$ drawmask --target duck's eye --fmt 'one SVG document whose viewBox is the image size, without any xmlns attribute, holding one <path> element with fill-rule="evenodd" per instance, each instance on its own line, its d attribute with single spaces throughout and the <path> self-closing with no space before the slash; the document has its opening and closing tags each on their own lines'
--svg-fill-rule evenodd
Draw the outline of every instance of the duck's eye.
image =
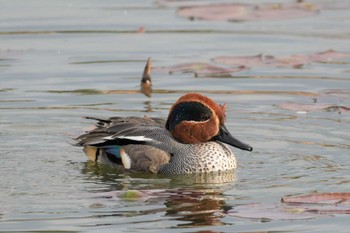
<svg viewBox="0 0 350 233">
<path fill-rule="evenodd" d="M 201 115 L 200 116 L 200 121 L 205 121 L 209 119 L 211 117 L 207 114 L 203 114 Z"/>
</svg>

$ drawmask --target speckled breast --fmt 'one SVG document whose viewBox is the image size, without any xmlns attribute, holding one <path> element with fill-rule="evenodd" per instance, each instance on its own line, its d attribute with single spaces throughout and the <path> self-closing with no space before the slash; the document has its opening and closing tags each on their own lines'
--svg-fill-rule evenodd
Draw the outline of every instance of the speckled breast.
<svg viewBox="0 0 350 233">
<path fill-rule="evenodd" d="M 232 151 L 225 144 L 218 142 L 209 142 L 205 143 L 188 145 L 186 149 L 174 154 L 169 164 L 162 165 L 160 169 L 159 168 L 159 173 L 168 174 L 179 174 L 200 173 L 204 173 L 234 170 L 237 166 L 236 159 Z"/>
</svg>

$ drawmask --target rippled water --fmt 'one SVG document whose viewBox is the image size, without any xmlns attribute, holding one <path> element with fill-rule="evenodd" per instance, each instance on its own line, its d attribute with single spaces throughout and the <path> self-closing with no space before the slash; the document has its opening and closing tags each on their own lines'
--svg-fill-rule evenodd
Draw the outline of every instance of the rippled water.
<svg viewBox="0 0 350 233">
<path fill-rule="evenodd" d="M 345 192 L 350 190 L 349 160 L 350 118 L 349 112 L 327 111 L 320 110 L 311 112 L 281 109 L 280 104 L 289 102 L 306 104 L 323 103 L 334 105 L 350 106 L 349 58 L 339 62 L 311 63 L 299 69 L 268 67 L 251 69 L 225 77 L 196 77 L 191 73 L 177 73 L 170 75 L 155 69 L 152 75 L 154 93 L 150 99 L 138 92 L 140 79 L 147 57 L 152 57 L 154 66 L 159 67 L 188 62 L 208 62 L 216 56 L 269 54 L 277 56 L 315 53 L 331 49 L 349 53 L 350 25 L 349 8 L 325 10 L 314 16 L 290 20 L 243 22 L 239 23 L 225 22 L 192 21 L 176 16 L 176 7 L 160 5 L 151 1 L 11 1 L 3 0 L 0 9 L 0 132 L 1 142 L 0 159 L 0 231 L 135 232 L 304 232 L 348 232 L 349 215 L 343 214 L 314 215 L 311 219 L 297 220 L 283 220 L 235 216 L 235 208 L 248 204 L 278 204 L 283 196 L 326 192 Z M 143 174 L 118 174 L 109 167 L 88 162 L 80 149 L 67 144 L 70 138 L 78 135 L 93 123 L 80 117 L 85 115 L 102 116 L 147 116 L 166 117 L 172 103 L 181 95 L 190 91 L 199 91 L 228 106 L 227 125 L 233 134 L 254 147 L 253 153 L 234 150 L 240 164 L 235 174 L 179 176 L 173 177 Z M 144 197 L 136 200 L 120 197 L 121 190 L 139 190 Z M 334 1 L 341 4 L 347 1 Z"/>
</svg>

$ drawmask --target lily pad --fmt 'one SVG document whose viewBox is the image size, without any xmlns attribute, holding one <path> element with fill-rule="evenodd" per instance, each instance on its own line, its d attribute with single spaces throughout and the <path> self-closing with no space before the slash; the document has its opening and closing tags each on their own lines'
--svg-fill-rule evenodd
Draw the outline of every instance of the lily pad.
<svg viewBox="0 0 350 233">
<path fill-rule="evenodd" d="M 297 3 L 285 4 L 278 3 L 272 4 L 260 4 L 256 5 L 252 4 L 230 3 L 207 4 L 205 5 L 180 7 L 177 12 L 179 16 L 186 17 L 190 19 L 194 19 L 214 21 L 238 21 L 265 20 L 281 20 L 286 19 L 299 18 L 313 15 L 317 12 L 319 8 L 316 4 L 303 2 L 295 2 Z"/>
</svg>

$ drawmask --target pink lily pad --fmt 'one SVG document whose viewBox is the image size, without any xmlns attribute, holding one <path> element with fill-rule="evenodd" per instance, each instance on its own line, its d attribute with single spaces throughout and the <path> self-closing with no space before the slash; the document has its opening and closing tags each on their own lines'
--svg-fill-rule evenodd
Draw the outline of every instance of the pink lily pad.
<svg viewBox="0 0 350 233">
<path fill-rule="evenodd" d="M 280 200 L 284 203 L 294 203 L 313 204 L 320 204 L 324 203 L 329 204 L 337 204 L 346 201 L 350 199 L 350 193 L 348 192 L 344 192 L 342 193 L 323 193 L 304 195 L 300 196 L 284 197 Z"/>
<path fill-rule="evenodd" d="M 314 4 L 303 2 L 297 2 L 290 4 L 264 4 L 256 5 L 250 4 L 230 3 L 224 4 L 226 3 L 211 4 L 195 6 L 180 7 L 178 11 L 178 15 L 192 19 L 208 20 L 213 21 L 238 21 L 261 20 L 278 20 L 296 18 L 304 17 L 312 15 L 316 13 L 319 7 Z"/>
<path fill-rule="evenodd" d="M 167 72 L 170 74 L 177 72 L 186 73 L 194 73 L 196 77 L 199 76 L 203 76 L 216 75 L 214 76 L 226 75 L 243 70 L 243 68 L 232 69 L 228 69 L 220 66 L 214 65 L 207 63 L 195 62 L 193 63 L 185 63 L 171 66 L 158 68 L 158 70 Z"/>
<path fill-rule="evenodd" d="M 331 104 L 324 104 L 318 103 L 310 104 L 290 103 L 283 103 L 278 105 L 278 107 L 282 109 L 293 111 L 300 113 L 301 113 L 320 111 L 340 112 L 346 112 L 350 111 L 350 107 L 337 105 Z"/>
</svg>

